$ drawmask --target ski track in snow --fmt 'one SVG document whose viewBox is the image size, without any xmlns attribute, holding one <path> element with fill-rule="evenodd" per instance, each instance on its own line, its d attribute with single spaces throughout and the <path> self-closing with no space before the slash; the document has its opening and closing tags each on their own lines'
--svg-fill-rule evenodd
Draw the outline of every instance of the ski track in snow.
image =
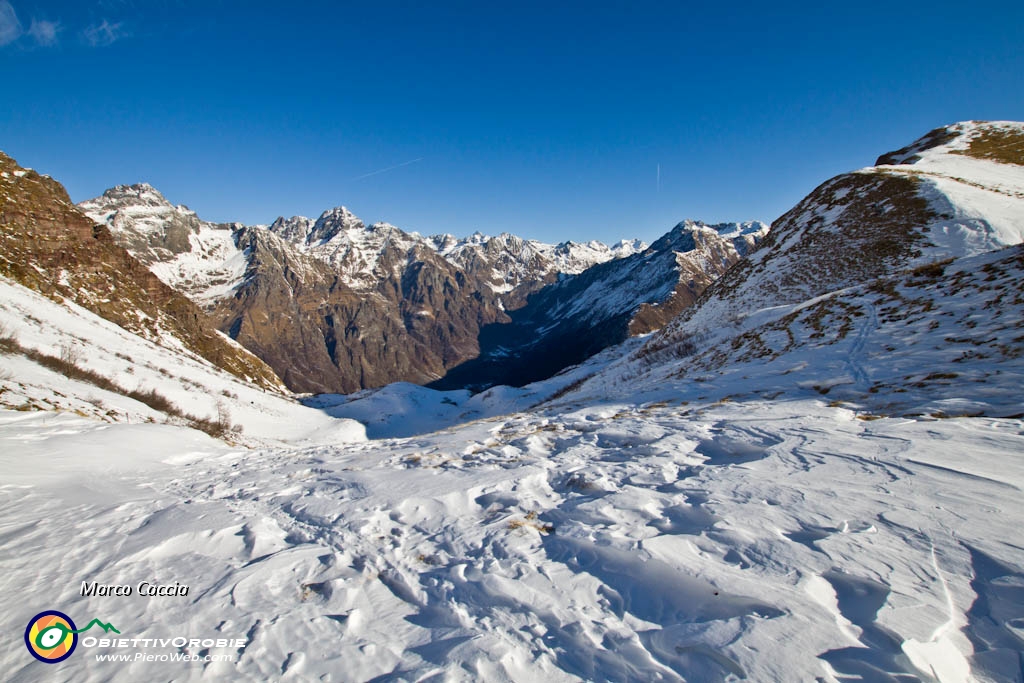
<svg viewBox="0 0 1024 683">
<path fill-rule="evenodd" d="M 67 680 L 154 679 L 419 680 L 436 676 L 448 680 L 967 680 L 971 667 L 999 678 L 1019 676 L 1024 550 L 1018 545 L 1024 446 L 1020 420 L 857 420 L 851 411 L 806 400 L 704 406 L 606 405 L 557 415 L 525 414 L 483 420 L 429 435 L 341 446 L 245 451 L 209 447 L 188 456 L 134 464 L 129 453 L 145 445 L 127 442 L 114 470 L 39 481 L 23 474 L 0 487 L 0 538 L 6 551 L 0 564 L 6 631 L 19 634 L 31 615 L 48 607 L 112 622 L 127 636 L 249 637 L 234 662 L 107 664 L 79 654 L 52 669 Z M 135 584 L 146 579 L 190 584 L 188 598 L 80 597 L 81 581 Z M 24 419 L 0 424 L 3 439 L 91 438 L 74 423 L 31 432 Z M 40 680 L 43 670 L 12 647 L 2 659 L 9 680 Z M 991 466 L 1001 471 L 1002 482 L 985 475 Z"/>
</svg>

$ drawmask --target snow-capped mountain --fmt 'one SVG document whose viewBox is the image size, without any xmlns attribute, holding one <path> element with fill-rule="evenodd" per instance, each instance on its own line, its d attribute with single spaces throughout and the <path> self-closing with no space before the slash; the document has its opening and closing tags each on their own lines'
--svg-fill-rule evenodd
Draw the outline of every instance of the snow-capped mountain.
<svg viewBox="0 0 1024 683">
<path fill-rule="evenodd" d="M 545 284 L 555 281 L 559 274 L 577 274 L 598 264 L 631 255 L 648 248 L 641 240 L 623 240 L 612 247 L 595 240 L 583 243 L 569 241 L 555 244 L 523 239 L 507 233 L 492 237 L 476 233 L 468 238 L 457 239 L 450 235 L 433 236 L 431 240 L 438 252 L 450 261 L 488 281 L 493 291 L 500 294 L 516 292 L 502 301 L 508 309 L 518 308 L 525 300 L 525 296 L 536 289 L 536 282 Z M 525 291 L 515 291 L 523 285 L 528 285 Z"/>
<path fill-rule="evenodd" d="M 640 240 L 622 241 L 612 248 L 600 242 L 548 244 L 533 240 L 525 240 L 509 233 L 491 237 L 478 232 L 464 239 L 447 234 L 424 237 L 383 222 L 367 225 L 344 206 L 325 211 L 316 221 L 300 216 L 276 219 L 268 229 L 294 245 L 337 269 L 348 284 L 358 290 L 376 289 L 381 281 L 401 276 L 403 256 L 413 261 L 426 249 L 430 249 L 464 271 L 483 280 L 497 296 L 506 294 L 521 286 L 551 281 L 560 273 L 575 274 L 599 263 L 629 255 L 647 247 Z"/>
<path fill-rule="evenodd" d="M 219 300 L 231 295 L 243 281 L 249 260 L 245 252 L 237 247 L 235 232 L 243 228 L 237 224 L 216 224 L 201 220 L 193 211 L 184 206 L 174 206 L 158 191 L 147 183 L 110 188 L 100 197 L 82 202 L 79 206 L 91 219 L 109 227 L 120 245 L 145 264 L 165 283 L 178 290 L 203 307 L 211 307 Z"/>
<path fill-rule="evenodd" d="M 462 240 L 448 235 L 425 238 L 383 222 L 367 225 L 345 207 L 330 209 L 315 220 L 303 217 L 279 218 L 268 227 L 206 223 L 185 206 L 173 206 L 155 189 L 146 184 L 116 187 L 80 206 L 91 218 L 108 226 L 122 245 L 146 263 L 158 277 L 205 307 L 218 322 L 218 327 L 270 364 L 294 391 L 353 391 L 397 381 L 429 382 L 479 353 L 478 337 L 481 326 L 509 320 L 505 312 L 522 306 L 527 296 L 565 273 L 580 272 L 594 264 L 626 256 L 646 246 L 638 241 L 624 241 L 612 248 L 597 242 L 551 245 L 506 234 L 491 238 L 478 233 Z"/>
<path fill-rule="evenodd" d="M 205 306 L 221 330 L 269 363 L 293 391 L 350 391 L 400 380 L 425 382 L 442 375 L 449 367 L 477 354 L 476 337 L 479 325 L 500 319 L 504 314 L 494 300 L 472 295 L 480 287 L 421 242 L 384 223 L 368 227 L 343 208 L 327 211 L 316 221 L 298 218 L 276 221 L 271 227 L 211 224 L 200 220 L 185 207 L 174 207 L 149 186 L 118 187 L 82 205 L 93 219 L 107 224 L 126 248 L 148 259 L 155 273 Z"/>
<path fill-rule="evenodd" d="M 455 369 L 432 386 L 441 389 L 480 388 L 498 384 L 523 385 L 549 376 L 629 337 L 657 329 L 694 302 L 704 289 L 746 255 L 768 233 L 768 226 L 758 222 L 709 226 L 695 221 L 682 222 L 642 252 L 608 261 L 571 276 L 566 276 L 531 295 L 526 306 L 510 312 L 512 323 L 487 326 L 481 331 L 481 356 Z"/>
<path fill-rule="evenodd" d="M 332 267 L 348 285 L 357 290 L 373 290 L 383 280 L 401 277 L 404 262 L 416 247 L 426 245 L 425 241 L 385 222 L 367 226 L 344 206 L 325 211 L 316 221 L 299 216 L 288 219 L 280 217 L 269 226 L 269 230 L 292 244 L 300 251 L 316 258 Z M 407 258 L 396 257 L 397 253 Z"/>
</svg>

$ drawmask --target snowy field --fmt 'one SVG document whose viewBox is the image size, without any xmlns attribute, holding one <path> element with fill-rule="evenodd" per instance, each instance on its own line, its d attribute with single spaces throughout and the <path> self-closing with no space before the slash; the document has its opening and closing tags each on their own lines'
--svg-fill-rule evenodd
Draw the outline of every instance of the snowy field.
<svg viewBox="0 0 1024 683">
<path fill-rule="evenodd" d="M 336 446 L 242 450 L 177 427 L 99 423 L 65 414 L 0 413 L 3 628 L 16 643 L 33 613 L 58 608 L 84 623 L 94 617 L 118 627 L 123 639 L 242 638 L 242 647 L 82 647 L 60 665 L 36 664 L 20 645 L 2 649 L 6 680 L 543 680 L 968 681 L 1019 679 L 1024 642 L 1023 439 L 1020 419 L 867 419 L 817 400 L 601 406 L 548 415 L 542 412 L 482 420 L 425 436 Z M 82 581 L 134 586 L 143 581 L 188 584 L 188 597 L 81 597 Z M 98 662 L 96 654 L 156 654 L 225 655 L 226 661 Z"/>
</svg>

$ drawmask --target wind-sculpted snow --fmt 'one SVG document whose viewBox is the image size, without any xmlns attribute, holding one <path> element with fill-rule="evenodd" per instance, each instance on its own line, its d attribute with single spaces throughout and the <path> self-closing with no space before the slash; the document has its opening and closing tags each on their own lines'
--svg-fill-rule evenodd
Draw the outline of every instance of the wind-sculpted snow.
<svg viewBox="0 0 1024 683">
<path fill-rule="evenodd" d="M 144 427 L 114 427 L 108 432 L 81 418 L 11 413 L 0 415 L 0 464 L 8 474 L 0 494 L 5 631 L 18 634 L 31 614 L 51 607 L 102 616 L 129 638 L 158 638 L 173 634 L 248 638 L 245 647 L 226 649 L 230 662 L 100 663 L 84 648 L 63 664 L 59 675 L 71 679 L 265 680 L 271 678 L 366 680 L 439 678 L 486 680 L 924 680 L 1013 679 L 1020 676 L 1018 618 L 1024 608 L 1024 552 L 1013 541 L 1024 519 L 1019 503 L 1024 477 L 1021 420 L 857 420 L 854 412 L 815 401 L 753 401 L 722 404 L 614 404 L 492 418 L 431 435 L 347 446 L 245 451 L 194 441 L 178 446 L 178 435 Z M 188 598 L 80 597 L 81 581 L 128 584 L 156 578 L 190 584 Z M 41 665 L 15 646 L 0 653 L 8 680 L 38 680 Z M 77 533 L 74 544 L 58 542 L 71 528 Z"/>
</svg>

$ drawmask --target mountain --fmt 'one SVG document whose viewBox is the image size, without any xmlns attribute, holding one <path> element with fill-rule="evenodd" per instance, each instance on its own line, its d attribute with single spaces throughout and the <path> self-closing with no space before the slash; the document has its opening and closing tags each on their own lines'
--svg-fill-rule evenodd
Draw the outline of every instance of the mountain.
<svg viewBox="0 0 1024 683">
<path fill-rule="evenodd" d="M 446 367 L 476 353 L 475 338 L 479 320 L 493 321 L 502 315 L 501 310 L 484 300 L 452 293 L 463 289 L 452 266 L 422 246 L 410 253 L 415 244 L 394 227 L 380 225 L 368 230 L 344 208 L 325 212 L 318 221 L 280 219 L 270 227 L 214 224 L 200 220 L 185 207 L 175 207 L 148 185 L 119 186 L 81 205 L 93 218 L 108 225 L 124 246 L 149 262 L 155 274 L 205 306 L 221 330 L 268 362 L 294 392 L 349 391 L 399 380 L 426 382 L 444 373 Z M 445 308 L 439 297 L 446 292 L 456 304 Z"/>
<path fill-rule="evenodd" d="M 190 300 L 154 275 L 145 265 L 116 243 L 110 229 L 96 224 L 71 202 L 64 188 L 51 178 L 21 167 L 12 159 L 0 152 L 0 274 L 58 301 L 68 300 L 133 333 L 167 347 L 177 348 L 203 358 L 239 377 L 274 390 L 283 390 L 279 379 L 267 365 L 215 329 L 205 314 Z"/>
<path fill-rule="evenodd" d="M 711 225 L 686 220 L 641 252 L 590 267 L 577 274 L 562 278 L 531 295 L 526 305 L 510 313 L 511 323 L 486 326 L 480 333 L 481 355 L 458 367 L 430 386 L 442 390 L 469 387 L 477 389 L 499 384 L 520 386 L 549 376 L 631 336 L 656 330 L 690 305 L 713 282 L 732 267 L 764 238 L 769 227 L 759 222 Z"/>
<path fill-rule="evenodd" d="M 890 414 L 948 414 L 1015 415 L 1021 412 L 1013 378 L 1024 379 L 1019 360 L 1024 354 L 1024 270 L 1024 124 L 1009 122 L 964 122 L 935 130 L 902 150 L 880 156 L 878 165 L 829 179 L 776 222 L 761 247 L 708 288 L 695 305 L 652 336 L 645 345 L 580 387 L 575 399 L 619 394 L 623 385 L 648 387 L 653 395 L 686 387 L 685 395 L 725 398 L 751 394 L 777 396 L 816 392 L 838 402 L 851 402 Z"/>
<path fill-rule="evenodd" d="M 344 207 L 330 209 L 315 220 L 303 217 L 279 218 L 268 227 L 207 223 L 186 207 L 172 205 L 154 187 L 142 184 L 116 187 L 80 206 L 91 218 L 109 227 L 115 238 L 165 282 L 205 308 L 220 329 L 268 363 L 292 390 L 302 392 L 351 391 L 401 381 L 428 383 L 479 353 L 478 338 L 482 326 L 508 320 L 507 311 L 522 306 L 527 295 L 556 280 L 559 273 L 581 271 L 593 264 L 627 255 L 646 246 L 636 240 L 608 247 L 598 242 L 550 245 L 505 234 L 490 238 L 479 234 L 461 240 L 448 235 L 425 238 L 385 223 L 367 225 Z"/>
<path fill-rule="evenodd" d="M 493 238 L 477 233 L 467 238 L 457 240 L 451 235 L 434 236 L 431 240 L 439 253 L 465 271 L 471 273 L 485 281 L 493 292 L 501 296 L 502 307 L 507 310 L 514 310 L 524 306 L 528 295 L 557 280 L 560 274 L 578 274 L 596 265 L 628 256 L 646 249 L 647 245 L 639 240 L 623 240 L 611 247 L 595 240 L 583 243 L 569 241 L 556 244 L 543 243 L 533 240 L 526 240 L 505 232 Z"/>
</svg>

